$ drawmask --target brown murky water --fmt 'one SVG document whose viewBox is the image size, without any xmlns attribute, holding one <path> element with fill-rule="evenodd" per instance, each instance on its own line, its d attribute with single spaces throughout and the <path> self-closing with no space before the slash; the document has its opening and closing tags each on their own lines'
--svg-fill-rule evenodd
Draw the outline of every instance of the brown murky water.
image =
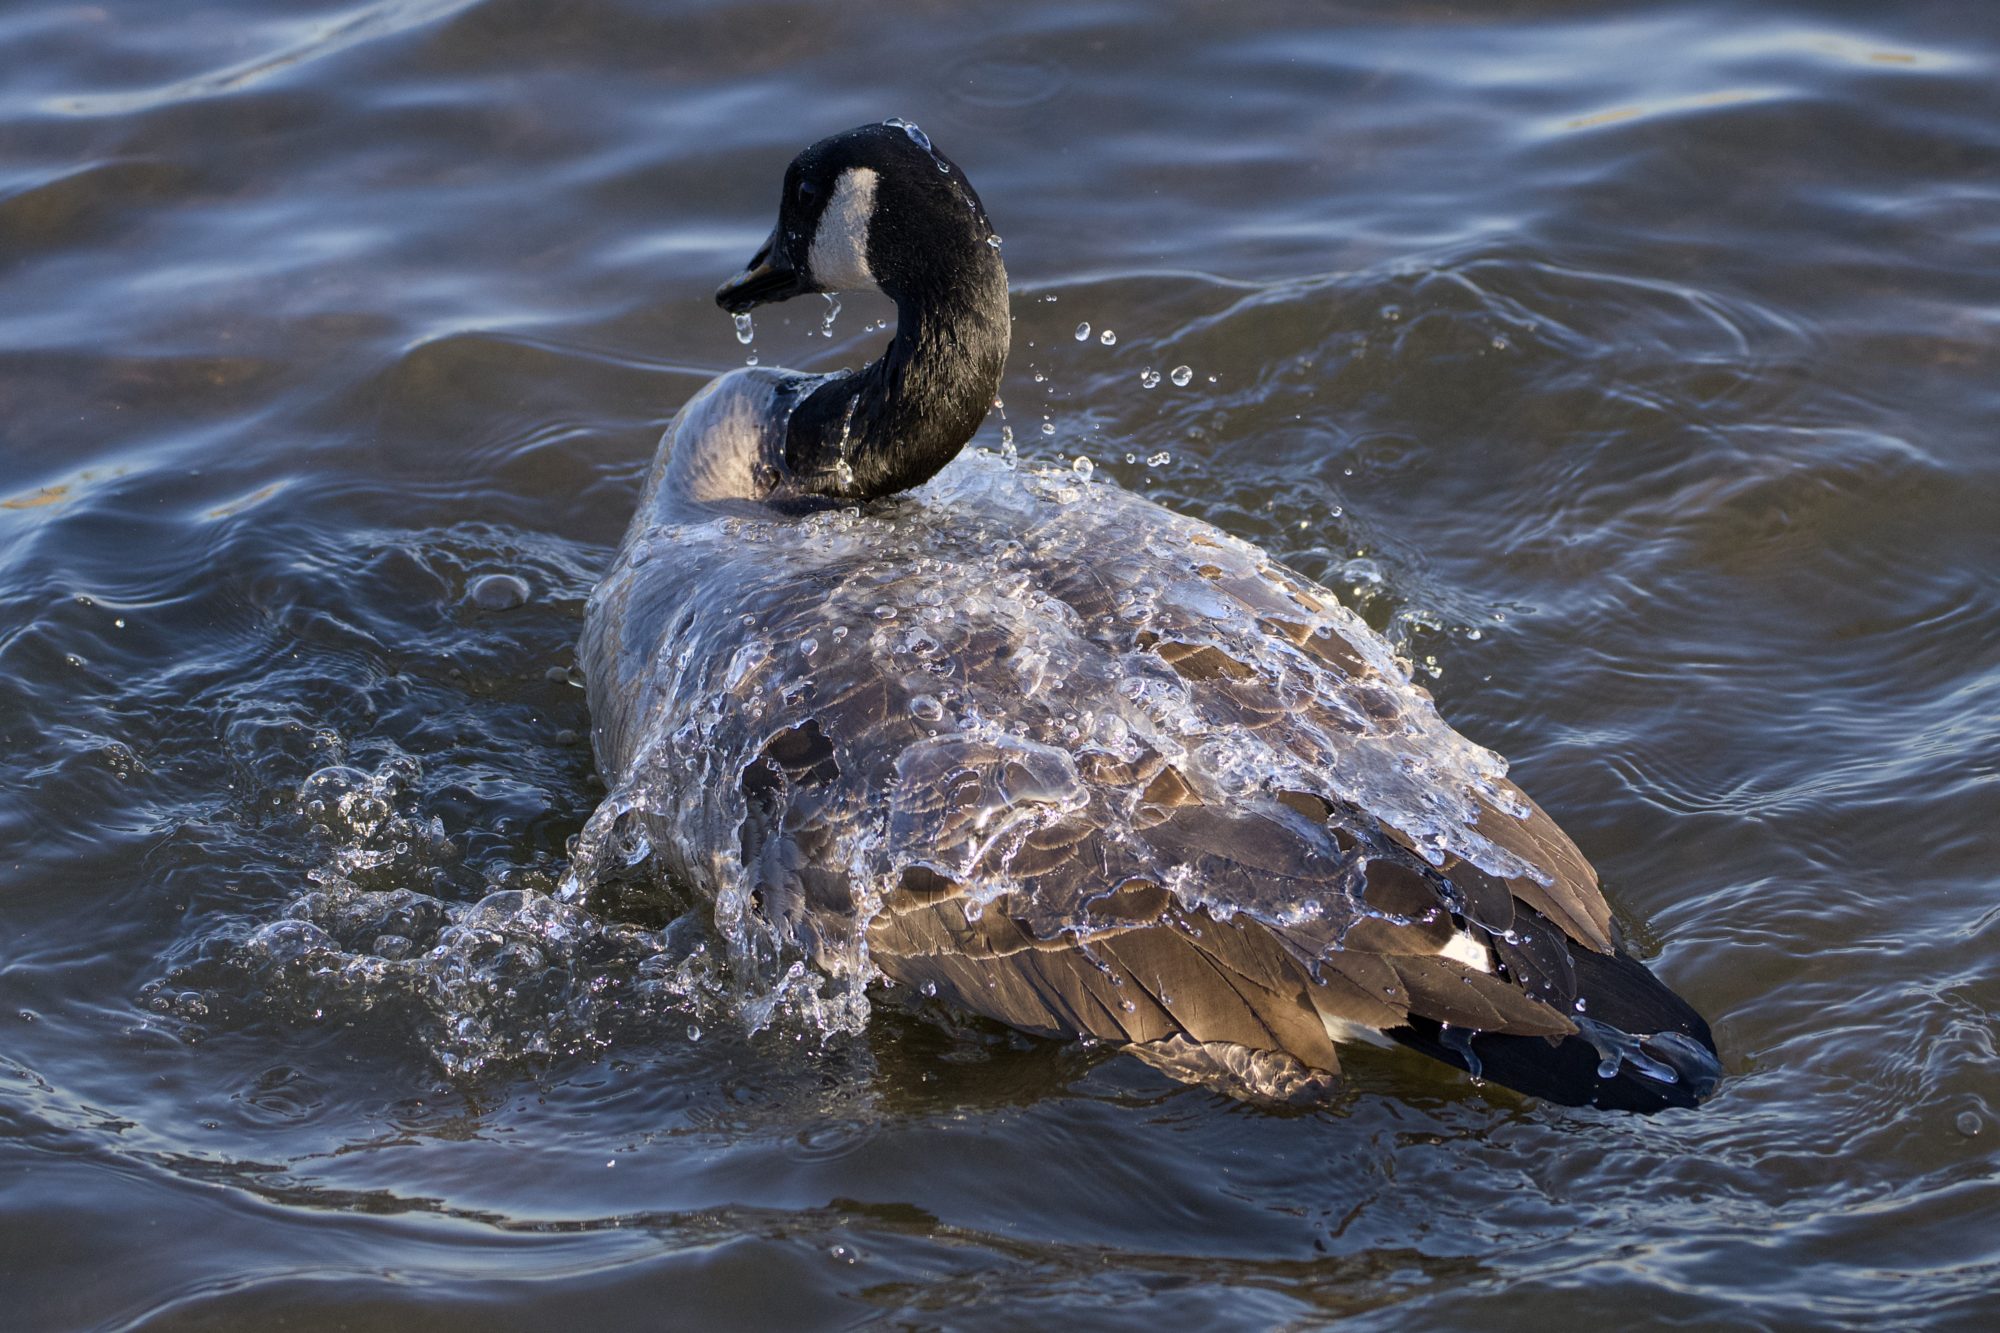
<svg viewBox="0 0 2000 1333">
<path fill-rule="evenodd" d="M 2000 15 L 1986 4 L 820 5 L 415 0 L 349 5 L 216 4 L 0 7 L 0 1274 L 11 1328 L 529 1328 L 591 1318 L 626 1326 L 1161 1327 L 1388 1326 L 1985 1327 L 2000 1311 L 2000 959 L 2000 452 Z M 530 941 L 490 929 L 494 911 L 548 891 L 597 796 L 572 654 L 581 614 L 661 425 L 693 387 L 746 356 L 709 295 L 765 233 L 784 161 L 813 137 L 894 113 L 919 121 L 971 173 L 1005 239 L 1018 316 L 1005 419 L 1028 455 L 1073 459 L 1257 543 L 1342 591 L 1424 671 L 1446 717 L 1487 745 L 1580 840 L 1657 971 L 1715 1020 L 1730 1077 L 1707 1109 L 1640 1120 L 1542 1107 L 1397 1053 L 1356 1051 L 1343 1097 L 1309 1114 L 1257 1111 L 1095 1052 L 956 1023 L 888 994 L 861 1035 L 822 1040 L 807 1006 L 778 1004 L 771 1022 L 657 921 L 554 920 Z M 762 361 L 826 367 L 870 355 L 886 305 L 760 316 Z M 294 946 L 336 884 L 401 895 L 331 971 Z M 492 573 L 526 580 L 524 606 L 493 595 Z"/>
</svg>

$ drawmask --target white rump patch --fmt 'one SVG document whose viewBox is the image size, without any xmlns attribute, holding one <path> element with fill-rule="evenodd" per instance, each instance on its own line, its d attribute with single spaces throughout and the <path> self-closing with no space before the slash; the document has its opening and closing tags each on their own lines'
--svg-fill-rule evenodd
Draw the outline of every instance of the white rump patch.
<svg viewBox="0 0 2000 1333">
<path fill-rule="evenodd" d="M 1338 1017 L 1322 1014 L 1322 1021 L 1329 1040 L 1336 1044 L 1355 1042 L 1361 1042 L 1382 1048 L 1393 1048 L 1396 1043 L 1379 1029 Z"/>
<path fill-rule="evenodd" d="M 1479 972 L 1492 973 L 1493 967 L 1490 948 L 1467 931 L 1458 931 L 1452 936 L 1439 951 L 1437 956 L 1454 961 Z"/>
<path fill-rule="evenodd" d="M 873 169 L 855 166 L 842 172 L 836 183 L 834 192 L 819 220 L 807 259 L 812 277 L 818 286 L 833 291 L 877 290 L 877 284 L 868 262 L 869 229 L 878 177 Z"/>
</svg>

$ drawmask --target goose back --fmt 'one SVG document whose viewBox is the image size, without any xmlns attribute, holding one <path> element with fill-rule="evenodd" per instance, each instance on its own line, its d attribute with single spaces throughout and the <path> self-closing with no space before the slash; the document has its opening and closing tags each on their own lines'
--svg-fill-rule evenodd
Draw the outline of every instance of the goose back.
<svg viewBox="0 0 2000 1333">
<path fill-rule="evenodd" d="M 1611 951 L 1610 915 L 1589 865 L 1551 820 L 1506 778 L 1503 761 L 1450 730 L 1386 644 L 1321 587 L 1215 529 L 1111 485 L 971 450 L 919 491 L 867 507 L 800 515 L 654 504 L 642 514 L 592 606 L 583 647 L 600 765 L 614 791 L 606 809 L 634 814 L 672 875 L 715 903 L 718 927 L 743 959 L 805 957 L 857 988 L 878 973 L 1027 1030 L 1128 1042 L 1176 1072 L 1281 1093 L 1339 1069 L 1333 1039 L 1411 1024 L 1559 1040 L 1576 1033 L 1574 951 Z"/>
</svg>

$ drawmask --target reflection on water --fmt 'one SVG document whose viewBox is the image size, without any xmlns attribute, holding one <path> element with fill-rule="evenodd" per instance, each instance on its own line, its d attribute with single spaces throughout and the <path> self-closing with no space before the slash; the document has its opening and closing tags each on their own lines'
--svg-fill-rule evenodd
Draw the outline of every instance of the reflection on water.
<svg viewBox="0 0 2000 1333">
<path fill-rule="evenodd" d="M 2000 747 L 2000 481 L 1995 474 L 1999 38 L 1983 5 L 1299 6 L 804 10 L 749 1 L 271 5 L 27 6 L 0 15 L 0 1015 L 0 1265 L 21 1327 L 547 1324 L 587 1301 L 624 1322 L 1014 1326 L 1025 1320 L 1264 1327 L 1351 1314 L 1396 1327 L 1626 1318 L 1772 1324 L 1969 1324 L 1995 1301 L 1993 755 Z M 601 916 L 549 901 L 599 789 L 572 651 L 658 428 L 693 387 L 744 358 L 829 367 L 871 355 L 886 305 L 767 311 L 746 350 L 708 297 L 768 227 L 773 173 L 811 138 L 893 113 L 923 124 L 979 182 L 1016 278 L 1014 360 L 983 441 L 1106 476 L 1263 546 L 1341 593 L 1412 660 L 1450 722 L 1492 748 L 1585 846 L 1660 974 L 1715 1019 L 1731 1075 L 1709 1109 L 1640 1123 L 1537 1106 L 1392 1053 L 1356 1052 L 1340 1099 L 1305 1114 L 1248 1110 L 1090 1049 L 1027 1040 L 886 992 L 862 1031 L 823 1040 L 800 1005 L 753 1033 L 704 930 L 644 891 Z"/>
</svg>

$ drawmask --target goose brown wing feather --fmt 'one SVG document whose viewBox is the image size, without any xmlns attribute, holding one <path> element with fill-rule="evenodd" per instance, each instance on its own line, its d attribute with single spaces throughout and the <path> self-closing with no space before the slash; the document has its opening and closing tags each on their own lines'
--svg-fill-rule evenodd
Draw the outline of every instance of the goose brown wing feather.
<svg viewBox="0 0 2000 1333">
<path fill-rule="evenodd" d="M 1364 653 L 1330 625 L 1311 626 L 1299 617 L 1326 612 L 1325 593 L 1280 564 L 1252 559 L 1232 546 L 1209 543 L 1195 568 L 1213 585 L 1212 591 L 1242 608 L 1234 635 L 1258 634 L 1309 656 L 1318 667 L 1350 682 L 1352 698 L 1337 703 L 1323 696 L 1287 699 L 1260 679 L 1226 645 L 1207 641 L 1198 623 L 1164 614 L 1135 640 L 1170 664 L 1217 719 L 1261 733 L 1308 759 L 1315 748 L 1295 723 L 1303 721 L 1333 733 L 1354 726 L 1345 709 L 1356 704 L 1377 721 L 1393 721 L 1398 706 L 1395 693 L 1385 688 Z M 1571 938 L 1598 952 L 1611 952 L 1610 913 L 1593 868 L 1547 813 L 1512 782 L 1498 781 L 1498 801 L 1474 792 L 1477 815 L 1473 831 L 1538 870 L 1548 883 L 1528 875 L 1513 876 L 1501 891 L 1493 877 L 1469 864 L 1456 886 L 1478 920 L 1496 932 L 1507 930 L 1512 898 L 1518 898 L 1560 927 Z M 1518 817 L 1500 808 L 1502 801 L 1526 813 Z M 1402 831 L 1388 828 L 1390 835 L 1409 845 Z"/>
<path fill-rule="evenodd" d="M 1611 916 L 1595 871 L 1576 846 L 1544 810 L 1510 781 L 1503 789 L 1527 810 L 1526 818 L 1514 818 L 1483 800 L 1475 831 L 1529 863 L 1540 867 L 1553 881 L 1545 885 L 1523 875 L 1507 883 L 1513 895 L 1557 924 L 1572 938 L 1600 953 L 1612 953 Z"/>
<path fill-rule="evenodd" d="M 1336 1073 L 1339 1066 L 1327 1019 L 1384 1029 L 1402 1025 L 1411 1013 L 1459 1027 L 1524 1035 L 1563 1035 L 1575 1030 L 1566 1017 L 1503 980 L 1434 956 L 1346 951 L 1326 956 L 1315 975 L 1276 932 L 1258 922 L 1219 922 L 1199 914 L 1182 921 L 1132 924 L 1079 939 L 1039 940 L 995 904 L 969 916 L 959 900 L 884 910 L 870 926 L 871 955 L 890 978 L 1024 1030 L 1138 1043 L 1182 1035 L 1194 1041 L 1284 1052 L 1310 1069 Z"/>
<path fill-rule="evenodd" d="M 1169 662 L 1219 719 L 1285 738 L 1293 752 L 1310 759 L 1314 747 L 1290 721 L 1295 718 L 1334 733 L 1353 728 L 1346 708 L 1356 705 L 1376 720 L 1394 720 L 1397 693 L 1384 687 L 1366 652 L 1343 636 L 1335 623 L 1308 623 L 1329 610 L 1328 594 L 1286 567 L 1197 533 L 1190 541 L 1194 571 L 1210 585 L 1211 593 L 1241 608 L 1231 635 L 1261 634 L 1272 646 L 1286 645 L 1349 686 L 1350 699 L 1282 697 L 1256 678 L 1196 616 L 1176 615 L 1173 607 L 1162 607 L 1135 640 Z M 1610 914 L 1594 871 L 1567 835 L 1519 787 L 1503 779 L 1497 784 L 1500 800 L 1526 812 L 1521 818 L 1505 812 L 1494 800 L 1474 794 L 1478 813 L 1473 831 L 1541 871 L 1550 883 L 1519 875 L 1506 882 L 1508 891 L 1559 925 L 1570 937 L 1601 953 L 1611 951 Z M 1489 893 L 1483 919 L 1504 932 L 1504 906 Z M 1102 581 L 1091 584 L 1090 611 L 1100 613 Z"/>
<path fill-rule="evenodd" d="M 1176 765 L 1148 748 L 1132 756 L 1091 755 L 1077 765 L 1090 807 L 1037 825 L 996 863 L 973 868 L 1007 876 L 1021 885 L 983 907 L 894 896 L 869 931 L 871 955 L 886 974 L 1018 1027 L 1142 1043 L 1180 1036 L 1203 1047 L 1283 1051 L 1311 1070 L 1338 1069 L 1328 1026 L 1398 1027 L 1413 1014 L 1456 1026 L 1524 1035 L 1567 1035 L 1575 1026 L 1552 1002 L 1569 998 L 1550 947 L 1513 946 L 1500 973 L 1482 972 L 1439 954 L 1466 925 L 1502 941 L 1522 903 L 1589 948 L 1609 948 L 1608 915 L 1587 862 L 1547 816 L 1507 783 L 1498 796 L 1528 813 L 1520 819 L 1481 799 L 1477 830 L 1548 877 L 1502 879 L 1453 856 L 1436 869 L 1422 864 L 1407 836 L 1334 799 L 1307 792 L 1205 799 Z M 1353 725 L 1334 701 L 1291 697 L 1192 621 L 1176 625 L 1170 615 L 1132 641 L 1173 669 L 1215 725 L 1233 727 L 1310 756 L 1302 727 Z M 1246 569 L 1233 551 L 1217 550 L 1213 590 L 1242 604 L 1257 632 L 1287 644 L 1359 685 L 1345 705 L 1392 722 L 1398 703 L 1352 644 L 1297 617 L 1325 606 L 1303 581 L 1272 565 Z M 1199 897 L 1252 909 L 1223 922 L 1201 910 L 1162 911 L 1172 895 L 1140 878 L 1114 892 L 1122 857 L 1105 811 L 1126 810 L 1150 860 L 1180 867 Z M 1069 571 L 1050 588 L 1086 620 L 1110 616 L 1120 578 Z M 952 795 L 911 793 L 907 803 L 943 812 L 941 842 L 957 848 L 971 835 L 971 810 L 954 813 Z M 1254 917 L 1316 901 L 1319 915 L 1290 929 Z M 1111 903 L 1135 884 L 1151 889 L 1150 911 L 1120 913 Z M 962 784 L 982 761 L 960 754 L 954 772 Z M 1073 924 L 1044 938 L 1035 931 L 1057 917 Z"/>
<path fill-rule="evenodd" d="M 870 952 L 887 976 L 1010 1025 L 1053 1035 L 1089 1035 L 1113 1041 L 1148 1042 L 1183 1034 L 1201 1043 L 1221 1042 L 1259 1050 L 1284 1050 L 1311 1068 L 1336 1072 L 1338 1063 L 1303 970 L 1257 926 L 1240 927 L 1203 920 L 1199 937 L 1178 924 L 1137 924 L 1078 940 L 1039 941 L 993 904 L 969 918 L 957 901 L 882 912 L 870 926 Z"/>
</svg>

